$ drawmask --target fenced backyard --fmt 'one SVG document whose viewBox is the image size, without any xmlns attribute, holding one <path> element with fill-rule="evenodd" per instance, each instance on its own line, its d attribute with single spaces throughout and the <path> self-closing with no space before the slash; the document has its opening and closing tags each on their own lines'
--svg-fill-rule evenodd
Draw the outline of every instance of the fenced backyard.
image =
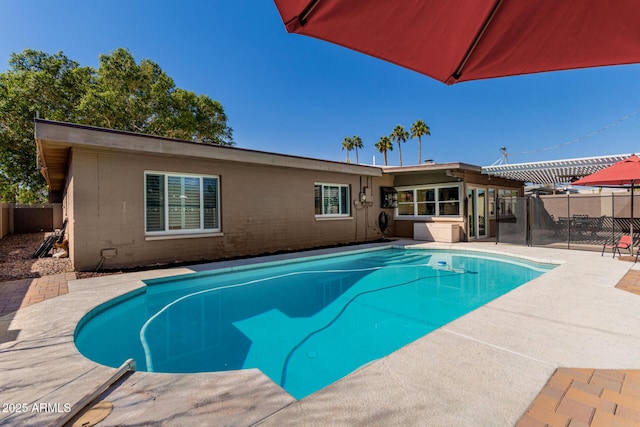
<svg viewBox="0 0 640 427">
<path fill-rule="evenodd" d="M 18 234 L 44 232 L 49 232 L 62 227 L 62 204 L 30 205 L 19 205 L 0 203 L 0 238 L 10 234 Z"/>
<path fill-rule="evenodd" d="M 505 243 L 600 251 L 605 244 L 616 242 L 622 235 L 630 234 L 631 222 L 631 196 L 629 192 L 615 192 L 603 194 L 576 194 L 499 198 L 498 205 L 497 230 L 497 241 Z M 633 231 L 635 247 L 640 240 L 640 199 L 634 194 L 634 210 Z"/>
</svg>

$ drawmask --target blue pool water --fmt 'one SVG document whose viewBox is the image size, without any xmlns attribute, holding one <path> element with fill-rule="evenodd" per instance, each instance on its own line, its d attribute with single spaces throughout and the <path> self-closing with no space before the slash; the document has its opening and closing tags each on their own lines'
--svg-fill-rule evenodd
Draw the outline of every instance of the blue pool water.
<svg viewBox="0 0 640 427">
<path fill-rule="evenodd" d="M 185 373 L 258 368 L 298 399 L 308 395 L 339 379 L 367 363 L 390 353 L 553 268 L 551 264 L 536 264 L 517 259 L 476 253 L 426 250 L 384 249 L 245 269 L 231 272 L 207 272 L 146 281 L 147 287 L 116 302 L 107 303 L 88 314 L 77 326 L 75 341 L 80 353 L 99 363 L 116 367 L 129 357 L 136 360 L 138 370 Z"/>
</svg>

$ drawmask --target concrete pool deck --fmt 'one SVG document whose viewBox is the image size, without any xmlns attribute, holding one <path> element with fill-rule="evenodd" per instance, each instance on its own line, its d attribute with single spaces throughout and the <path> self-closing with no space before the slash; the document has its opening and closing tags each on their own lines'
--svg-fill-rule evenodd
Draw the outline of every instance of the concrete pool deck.
<svg viewBox="0 0 640 427">
<path fill-rule="evenodd" d="M 484 250 L 561 264 L 553 270 L 383 358 L 373 362 L 299 402 L 257 370 L 194 374 L 174 374 L 130 373 L 100 398 L 113 403 L 113 411 L 99 426 L 134 425 L 364 425 L 513 426 L 520 420 L 521 425 L 545 425 L 522 418 L 558 368 L 584 368 L 600 370 L 639 369 L 640 361 L 640 296 L 614 287 L 632 269 L 640 269 L 640 265 L 600 256 L 599 252 L 575 251 L 476 242 L 451 244 L 423 243 L 418 247 Z M 165 270 L 157 270 L 71 281 L 68 293 L 0 317 L 1 425 L 50 425 L 65 415 L 65 411 L 110 377 L 117 369 L 100 366 L 80 355 L 72 342 L 76 323 L 95 306 L 130 291 L 145 287 L 141 280 L 201 270 L 361 249 L 366 245 L 232 261 Z M 558 425 L 579 425 L 565 418 L 558 418 Z M 416 244 L 410 240 L 393 244 Z"/>
</svg>

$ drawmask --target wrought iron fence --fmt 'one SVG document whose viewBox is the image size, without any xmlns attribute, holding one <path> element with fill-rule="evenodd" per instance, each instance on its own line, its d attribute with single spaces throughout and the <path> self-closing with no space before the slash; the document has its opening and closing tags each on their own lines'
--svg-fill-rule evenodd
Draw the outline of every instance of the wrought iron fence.
<svg viewBox="0 0 640 427">
<path fill-rule="evenodd" d="M 572 249 L 601 250 L 604 244 L 615 242 L 623 235 L 630 234 L 631 216 L 631 195 L 626 192 L 603 194 L 577 194 L 519 197 L 509 197 L 498 202 L 497 228 L 497 241 L 501 242 L 534 246 L 545 246 Z M 640 240 L 640 218 L 633 218 L 634 247 Z M 635 217 L 640 217 L 640 199 L 634 195 Z"/>
</svg>

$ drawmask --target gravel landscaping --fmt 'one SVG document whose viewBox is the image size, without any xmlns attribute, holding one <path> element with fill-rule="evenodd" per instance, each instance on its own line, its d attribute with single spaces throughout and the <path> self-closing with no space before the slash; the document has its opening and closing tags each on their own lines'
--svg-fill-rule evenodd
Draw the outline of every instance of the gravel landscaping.
<svg viewBox="0 0 640 427">
<path fill-rule="evenodd" d="M 74 271 L 68 258 L 54 258 L 50 256 L 35 259 L 31 256 L 45 240 L 46 236 L 50 233 L 42 233 L 14 234 L 8 235 L 0 239 L 0 281 L 6 281 L 17 280 L 27 278 L 35 278 L 43 276 L 72 272 Z"/>
<path fill-rule="evenodd" d="M 51 233 L 47 232 L 38 232 L 40 233 L 10 234 L 0 239 L 0 282 L 10 281 L 66 273 L 75 272 L 78 279 L 122 273 L 130 271 L 138 271 L 142 269 L 151 269 L 182 266 L 194 264 L 194 262 L 180 262 L 142 266 L 136 268 L 78 272 L 73 269 L 69 258 L 55 258 L 50 255 L 54 250 L 44 258 L 31 258 L 34 253 Z M 317 247 L 312 249 L 347 246 L 352 245 L 331 245 L 333 246 Z M 287 253 L 283 252 L 266 253 L 263 255 L 272 255 L 278 253 Z M 203 260 L 200 262 L 212 262 L 213 260 Z"/>
</svg>

